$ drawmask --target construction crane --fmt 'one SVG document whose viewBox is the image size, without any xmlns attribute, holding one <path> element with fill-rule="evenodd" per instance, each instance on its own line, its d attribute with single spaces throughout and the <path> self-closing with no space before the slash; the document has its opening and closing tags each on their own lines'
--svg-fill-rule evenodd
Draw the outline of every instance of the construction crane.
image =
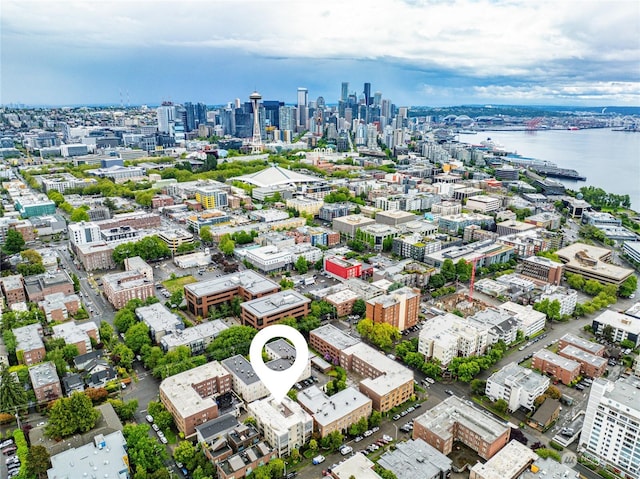
<svg viewBox="0 0 640 479">
<path fill-rule="evenodd" d="M 476 257 L 472 260 L 471 261 L 472 265 L 472 269 L 471 273 L 469 291 L 469 295 L 468 297 L 469 301 L 473 301 L 473 295 L 475 279 L 476 270 L 477 262 L 480 260 L 484 259 L 487 255 L 482 255 L 477 257 Z"/>
</svg>

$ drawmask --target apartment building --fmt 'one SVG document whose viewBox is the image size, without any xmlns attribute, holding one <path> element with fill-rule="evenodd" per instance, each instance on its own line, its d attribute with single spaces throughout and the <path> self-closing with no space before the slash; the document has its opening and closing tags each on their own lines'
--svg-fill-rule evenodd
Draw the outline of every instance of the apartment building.
<svg viewBox="0 0 640 479">
<path fill-rule="evenodd" d="M 241 314 L 242 324 L 252 326 L 257 329 L 261 329 L 277 322 L 285 318 L 300 318 L 309 314 L 311 300 L 294 290 L 287 290 L 274 293 L 266 297 L 262 297 L 241 303 Z"/>
<path fill-rule="evenodd" d="M 102 230 L 114 228 L 119 228 L 125 226 L 138 229 L 152 229 L 161 227 L 161 216 L 155 213 L 150 213 L 143 211 L 133 211 L 135 212 L 116 214 L 110 219 L 96 222 L 100 228 Z"/>
<path fill-rule="evenodd" d="M 39 363 L 44 360 L 46 353 L 45 347 L 43 341 L 43 329 L 40 323 L 33 324 L 13 329 L 13 333 L 16 339 L 16 355 L 19 364 L 23 364 L 28 366 Z"/>
<path fill-rule="evenodd" d="M 478 195 L 467 198 L 466 209 L 472 211 L 476 211 L 482 213 L 486 213 L 490 212 L 497 211 L 502 207 L 502 203 L 501 199 L 493 196 Z"/>
<path fill-rule="evenodd" d="M 640 425 L 640 408 L 638 398 L 638 389 L 640 385 L 638 378 L 631 376 L 613 382 L 602 378 L 596 379 L 591 386 L 582 430 L 579 441 L 580 448 L 584 449 L 584 454 L 602 465 L 613 467 L 622 477 L 633 478 L 640 476 L 640 436 L 638 432 Z"/>
<path fill-rule="evenodd" d="M 231 374 L 232 382 L 232 387 L 235 393 L 248 403 L 267 397 L 270 393 L 264 384 L 256 374 L 250 362 L 241 355 L 237 355 L 226 359 L 221 362 L 222 366 Z"/>
<path fill-rule="evenodd" d="M 612 340 L 616 342 L 622 341 L 626 339 L 632 341 L 636 346 L 640 345 L 640 320 L 630 315 L 624 314 L 610 309 L 606 309 L 592 320 L 592 328 L 597 335 L 602 335 L 605 327 L 610 326 L 612 330 Z"/>
<path fill-rule="evenodd" d="M 173 350 L 181 346 L 187 346 L 193 355 L 203 354 L 206 350 L 207 346 L 223 331 L 229 328 L 223 321 L 218 319 L 218 320 L 209 321 L 186 328 L 177 328 L 176 330 L 163 335 L 158 343 L 165 352 Z"/>
<path fill-rule="evenodd" d="M 383 454 L 378 461 L 379 465 L 395 474 L 398 479 L 444 479 L 450 477 L 453 463 L 448 457 L 421 439 L 411 439 L 406 441 L 398 442 L 395 445 L 395 449 L 390 449 Z"/>
<path fill-rule="evenodd" d="M 359 382 L 359 391 L 371 399 L 373 409 L 381 412 L 385 412 L 408 400 L 414 392 L 414 383 L 413 374 L 411 370 L 384 355 L 370 346 L 359 342 L 340 352 L 340 365 L 349 371 L 365 378 Z"/>
<path fill-rule="evenodd" d="M 324 259 L 324 270 L 332 275 L 342 279 L 359 278 L 362 273 L 362 264 L 360 261 L 347 259 L 343 257 L 333 256 L 326 256 Z"/>
<path fill-rule="evenodd" d="M 269 463 L 273 459 L 278 457 L 277 451 L 273 449 L 262 440 L 254 444 L 248 444 L 242 450 L 227 458 L 216 463 L 217 479 L 235 479 L 245 477 L 259 467 Z"/>
<path fill-rule="evenodd" d="M 357 293 L 349 289 L 345 289 L 329 295 L 323 299 L 335 307 L 337 316 L 342 317 L 351 314 L 355 301 L 360 298 Z"/>
<path fill-rule="evenodd" d="M 509 411 L 515 411 L 522 407 L 533 411 L 535 399 L 540 396 L 546 391 L 550 384 L 549 378 L 541 375 L 530 369 L 524 368 L 513 362 L 506 365 L 501 369 L 492 374 L 488 379 L 486 383 L 486 395 L 494 401 L 500 399 L 504 399 L 509 405 Z"/>
<path fill-rule="evenodd" d="M 148 326 L 150 335 L 154 343 L 158 344 L 164 336 L 185 328 L 184 324 L 181 318 L 160 303 L 155 303 L 151 305 L 139 307 L 134 310 L 137 318 Z"/>
<path fill-rule="evenodd" d="M 69 295 L 74 293 L 74 286 L 67 273 L 43 273 L 45 274 L 31 276 L 24 279 L 25 287 L 28 300 L 35 303 L 44 300 L 45 296 L 56 293 L 61 293 Z"/>
<path fill-rule="evenodd" d="M 50 361 L 29 367 L 29 375 L 37 403 L 41 405 L 62 397 L 62 390 L 59 378 L 54 364 Z"/>
<path fill-rule="evenodd" d="M 355 214 L 334 218 L 332 225 L 333 230 L 338 232 L 343 236 L 349 238 L 354 238 L 358 229 L 362 229 L 366 226 L 375 224 L 375 220 L 359 214 Z"/>
<path fill-rule="evenodd" d="M 572 345 L 568 345 L 559 350 L 558 354 L 563 357 L 576 361 L 580 364 L 580 371 L 581 375 L 593 378 L 600 377 L 605 373 L 607 365 L 607 360 L 603 357 L 594 355 L 579 348 Z"/>
<path fill-rule="evenodd" d="M 576 290 L 571 289 L 560 286 L 546 287 L 540 297 L 540 301 L 547 299 L 551 302 L 556 301 L 560 304 L 560 314 L 563 316 L 568 315 L 572 315 L 576 308 L 578 295 Z"/>
<path fill-rule="evenodd" d="M 103 276 L 103 291 L 107 299 L 117 310 L 123 308 L 131 299 L 139 299 L 143 301 L 155 294 L 153 282 L 148 280 L 143 274 L 137 271 L 126 271 L 124 272 L 108 274 Z"/>
<path fill-rule="evenodd" d="M 296 196 L 296 197 L 287 199 L 285 203 L 287 208 L 291 208 L 301 213 L 314 216 L 318 216 L 321 208 L 324 204 L 324 199 L 318 199 L 302 196 Z"/>
<path fill-rule="evenodd" d="M 484 354 L 488 344 L 490 326 L 477 322 L 472 322 L 451 313 L 446 313 L 445 315 L 437 316 L 428 321 L 427 325 L 420 331 L 418 347 L 418 351 L 428 359 L 438 359 L 442 365 L 447 365 L 455 357 L 461 356 L 466 357 Z"/>
<path fill-rule="evenodd" d="M 72 223 L 68 225 L 69 240 L 73 248 L 74 248 L 80 245 L 84 245 L 102 241 L 100 228 L 96 223 L 83 221 L 78 223 Z"/>
<path fill-rule="evenodd" d="M 182 433 L 188 438 L 196 434 L 195 427 L 217 417 L 219 413 L 218 406 L 215 398 L 220 395 L 231 391 L 232 387 L 231 375 L 216 360 L 195 368 L 169 377 L 162 381 L 159 387 L 159 393 L 161 402 L 172 415 L 178 431 Z"/>
<path fill-rule="evenodd" d="M 558 350 L 562 350 L 565 346 L 571 345 L 583 350 L 584 351 L 596 356 L 604 357 L 606 351 L 606 347 L 599 343 L 590 341 L 580 337 L 574 335 L 569 332 L 559 339 L 558 344 Z"/>
<path fill-rule="evenodd" d="M 535 256 L 530 256 L 523 259 L 521 263 L 521 275 L 531 278 L 553 285 L 559 285 L 563 277 L 564 267 L 562 264 L 545 257 Z"/>
<path fill-rule="evenodd" d="M 75 294 L 66 295 L 63 293 L 56 293 L 52 294 L 46 295 L 44 299 L 38 303 L 38 307 L 42 310 L 48 322 L 60 321 L 64 321 L 68 319 L 70 315 L 75 315 L 81 307 L 81 304 L 79 296 Z"/>
<path fill-rule="evenodd" d="M 421 295 L 420 290 L 406 287 L 403 287 L 388 294 L 369 299 L 366 303 L 366 317 L 371 319 L 376 323 L 386 323 L 397 328 L 401 331 L 411 328 L 417 324 L 419 315 Z"/>
<path fill-rule="evenodd" d="M 294 448 L 298 449 L 310 439 L 313 431 L 313 418 L 297 403 L 285 395 L 280 403 L 269 397 L 249 403 L 247 407 L 249 415 L 255 418 L 258 427 L 264 438 L 277 452 L 280 457 L 288 456 Z"/>
<path fill-rule="evenodd" d="M 498 306 L 498 308 L 511 314 L 518 323 L 518 329 L 522 331 L 524 335 L 530 337 L 543 330 L 546 323 L 546 316 L 544 313 L 534 310 L 531 305 L 525 306 L 509 301 Z"/>
<path fill-rule="evenodd" d="M 342 351 L 360 342 L 360 339 L 354 337 L 339 329 L 331 324 L 327 324 L 309 332 L 309 343 L 310 347 L 326 360 L 334 364 L 338 364 L 340 357 Z"/>
<path fill-rule="evenodd" d="M 158 232 L 158 236 L 161 240 L 165 242 L 171 251 L 175 254 L 178 248 L 183 245 L 188 244 L 194 243 L 195 239 L 193 234 L 183 229 L 177 228 L 171 229 L 164 229 Z"/>
<path fill-rule="evenodd" d="M 532 368 L 539 370 L 543 373 L 551 376 L 566 385 L 574 381 L 580 374 L 581 365 L 576 361 L 563 357 L 546 349 L 542 349 L 533 354 Z"/>
<path fill-rule="evenodd" d="M 63 339 L 67 345 L 75 345 L 78 349 L 78 354 L 82 355 L 92 351 L 91 338 L 98 344 L 100 341 L 98 326 L 92 321 L 88 321 L 83 323 L 69 322 L 52 326 L 53 337 Z"/>
<path fill-rule="evenodd" d="M 465 403 L 462 399 L 452 395 L 414 420 L 413 439 L 422 439 L 443 454 L 447 455 L 451 453 L 455 441 L 460 441 L 472 449 L 482 458 L 487 460 L 492 457 L 508 443 L 511 428 L 487 413 Z"/>
<path fill-rule="evenodd" d="M 124 263 L 125 271 L 137 271 L 143 275 L 147 280 L 153 282 L 154 280 L 153 272 L 153 268 L 144 260 L 139 256 L 129 258 L 125 258 Z"/>
<path fill-rule="evenodd" d="M 329 396 L 315 385 L 298 393 L 297 399 L 301 406 L 313 417 L 315 429 L 322 438 L 335 431 L 345 433 L 352 424 L 357 423 L 360 419 L 369 417 L 372 411 L 372 400 L 353 387 L 349 387 L 333 395 Z"/>
<path fill-rule="evenodd" d="M 13 304 L 26 301 L 26 296 L 25 292 L 23 276 L 19 274 L 17 275 L 13 275 L 2 277 L 0 280 L 0 284 L 2 288 L 2 292 L 5 297 L 7 306 L 11 306 Z"/>
<path fill-rule="evenodd" d="M 84 267 L 85 271 L 89 272 L 99 270 L 112 270 L 116 268 L 116 265 L 113 259 L 113 254 L 114 248 L 103 240 L 95 243 L 77 245 L 75 249 L 77 257 Z"/>
<path fill-rule="evenodd" d="M 281 288 L 277 283 L 251 270 L 246 270 L 241 272 L 226 275 L 206 281 L 189 284 L 184 287 L 185 297 L 189 311 L 196 316 L 207 316 L 211 307 L 231 300 L 237 296 L 241 297 L 245 302 L 278 292 Z"/>
</svg>

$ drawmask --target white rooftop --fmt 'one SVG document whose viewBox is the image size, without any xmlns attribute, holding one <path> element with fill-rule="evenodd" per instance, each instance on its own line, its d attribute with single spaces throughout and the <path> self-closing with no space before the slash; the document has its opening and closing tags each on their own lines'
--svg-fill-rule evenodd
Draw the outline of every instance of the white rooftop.
<svg viewBox="0 0 640 479">
<path fill-rule="evenodd" d="M 303 183 L 324 181 L 322 178 L 306 175 L 282 168 L 278 166 L 274 166 L 255 173 L 233 178 L 233 179 L 246 182 L 261 187 L 267 187 L 277 185 L 285 185 L 295 183 Z"/>
<path fill-rule="evenodd" d="M 338 419 L 349 415 L 356 410 L 368 403 L 372 404 L 370 399 L 353 387 L 349 387 L 331 396 L 329 396 L 315 385 L 298 393 L 297 398 L 298 402 L 304 406 L 307 410 L 312 412 L 315 421 L 322 426 L 330 424 Z"/>
</svg>

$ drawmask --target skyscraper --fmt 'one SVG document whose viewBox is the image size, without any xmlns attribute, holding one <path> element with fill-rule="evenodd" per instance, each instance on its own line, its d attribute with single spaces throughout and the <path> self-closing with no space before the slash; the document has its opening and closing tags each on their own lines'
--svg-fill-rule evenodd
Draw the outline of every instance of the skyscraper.
<svg viewBox="0 0 640 479">
<path fill-rule="evenodd" d="M 341 87 L 341 94 L 340 99 L 342 102 L 346 102 L 348 97 L 348 93 L 349 83 L 347 82 L 342 82 Z"/>
<path fill-rule="evenodd" d="M 366 82 L 368 83 L 364 83 L 364 95 L 365 105 L 368 106 L 371 104 L 371 83 Z"/>
<path fill-rule="evenodd" d="M 303 129 L 307 128 L 308 110 L 307 111 L 308 104 L 308 88 L 299 87 L 297 91 L 297 108 L 298 118 L 297 126 Z"/>
<path fill-rule="evenodd" d="M 157 115 L 158 131 L 161 133 L 172 133 L 172 125 L 175 120 L 175 106 L 170 102 L 163 102 L 161 106 L 157 108 Z"/>
</svg>

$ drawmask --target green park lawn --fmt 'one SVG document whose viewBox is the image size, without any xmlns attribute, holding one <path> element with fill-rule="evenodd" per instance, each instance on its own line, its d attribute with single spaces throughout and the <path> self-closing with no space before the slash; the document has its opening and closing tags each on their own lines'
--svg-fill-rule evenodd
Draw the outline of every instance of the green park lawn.
<svg viewBox="0 0 640 479">
<path fill-rule="evenodd" d="M 175 291 L 182 290 L 185 285 L 197 282 L 197 279 L 190 275 L 186 276 L 167 280 L 162 283 L 165 288 L 171 293 L 174 293 Z"/>
</svg>

